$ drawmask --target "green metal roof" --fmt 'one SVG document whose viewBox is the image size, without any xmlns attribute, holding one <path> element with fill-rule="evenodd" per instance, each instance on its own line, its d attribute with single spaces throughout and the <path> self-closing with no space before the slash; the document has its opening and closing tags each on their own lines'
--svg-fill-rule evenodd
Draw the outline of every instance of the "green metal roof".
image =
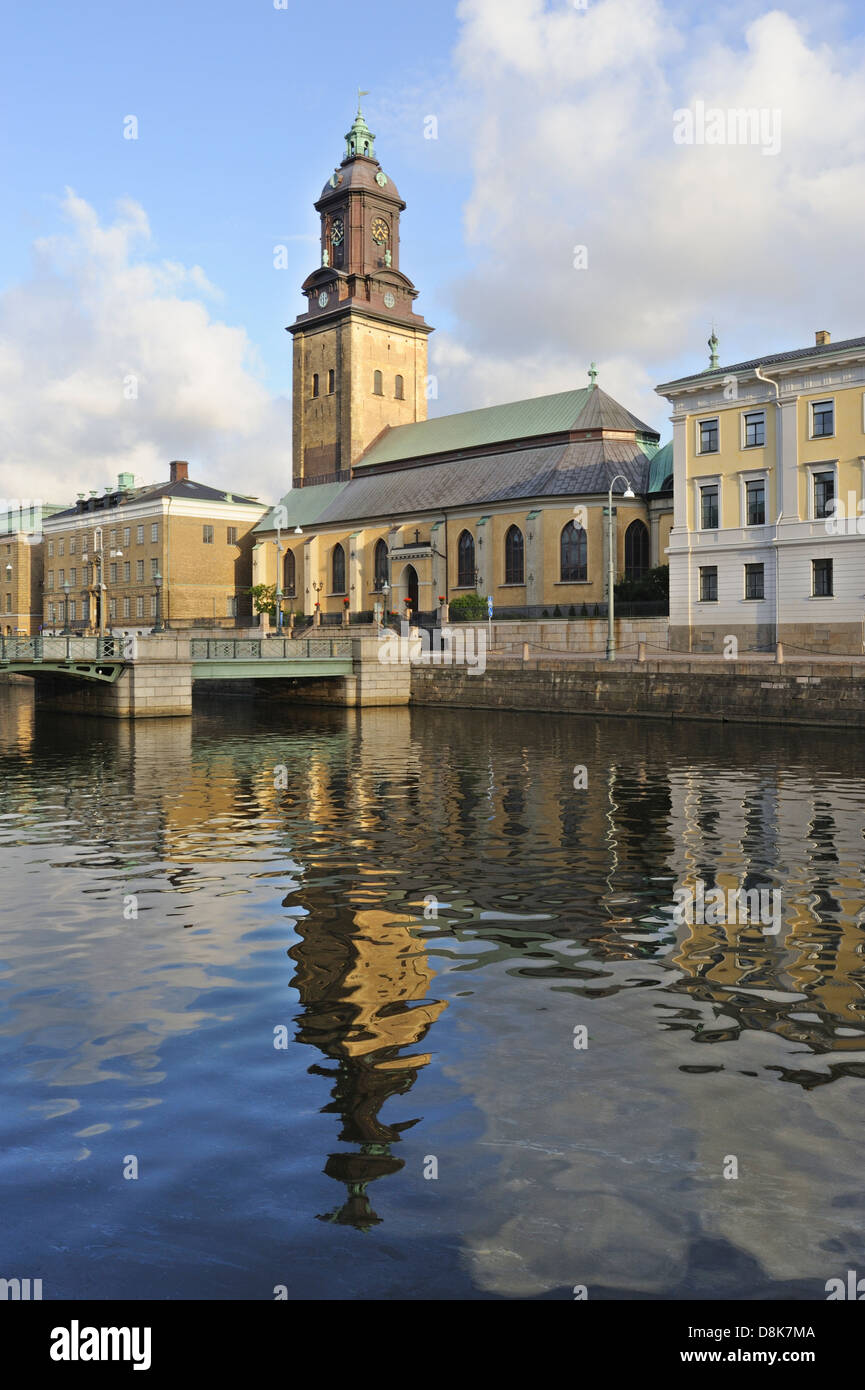
<svg viewBox="0 0 865 1390">
<path fill-rule="evenodd" d="M 279 505 L 285 508 L 288 519 L 288 528 L 292 529 L 298 525 L 304 526 L 313 524 L 348 484 L 349 481 L 292 489 L 284 495 Z M 275 530 L 274 516 L 276 508 L 272 508 L 254 528 L 254 532 Z"/>
<path fill-rule="evenodd" d="M 657 432 L 633 415 L 600 388 L 590 386 L 578 389 L 430 419 L 389 429 L 357 463 L 358 468 L 497 444 L 580 429 L 604 428 L 635 431 L 657 437 Z"/>
<path fill-rule="evenodd" d="M 649 494 L 656 493 L 662 491 L 665 481 L 673 475 L 673 441 L 671 440 L 656 452 L 651 460 L 649 472 L 648 489 Z"/>
</svg>

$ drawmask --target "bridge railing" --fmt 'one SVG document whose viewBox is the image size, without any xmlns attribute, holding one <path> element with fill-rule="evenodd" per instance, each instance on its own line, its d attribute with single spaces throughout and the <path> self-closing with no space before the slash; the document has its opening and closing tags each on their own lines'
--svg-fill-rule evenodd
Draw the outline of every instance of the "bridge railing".
<svg viewBox="0 0 865 1390">
<path fill-rule="evenodd" d="M 221 661 L 321 659 L 336 658 L 352 658 L 352 641 L 351 637 L 329 638 L 271 638 L 262 639 L 190 639 L 190 656 L 193 661 L 217 660 Z"/>
<path fill-rule="evenodd" d="M 39 636 L 26 637 L 0 636 L 0 663 L 58 661 L 97 661 L 107 659 L 122 660 L 124 655 L 122 638 L 107 637 Z"/>
</svg>

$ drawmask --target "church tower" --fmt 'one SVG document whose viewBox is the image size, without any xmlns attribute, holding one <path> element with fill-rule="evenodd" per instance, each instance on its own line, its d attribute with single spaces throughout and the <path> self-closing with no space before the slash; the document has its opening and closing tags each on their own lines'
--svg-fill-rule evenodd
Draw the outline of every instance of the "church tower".
<svg viewBox="0 0 865 1390">
<path fill-rule="evenodd" d="M 345 157 L 327 182 L 315 206 L 321 217 L 320 265 L 302 284 L 309 306 L 288 330 L 293 336 L 293 486 L 348 479 L 353 465 L 383 429 L 426 419 L 427 336 L 432 330 L 412 308 L 418 291 L 400 269 L 399 217 L 406 205 L 375 157 L 374 138 L 359 108 L 347 136 Z"/>
</svg>

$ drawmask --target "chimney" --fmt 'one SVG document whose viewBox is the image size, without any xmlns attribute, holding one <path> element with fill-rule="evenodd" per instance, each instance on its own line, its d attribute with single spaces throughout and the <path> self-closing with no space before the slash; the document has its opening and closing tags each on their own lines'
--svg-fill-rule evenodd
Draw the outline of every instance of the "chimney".
<svg viewBox="0 0 865 1390">
<path fill-rule="evenodd" d="M 173 483 L 179 481 L 188 479 L 188 470 L 189 466 L 187 461 L 183 461 L 175 460 L 170 462 L 170 481 Z"/>
<path fill-rule="evenodd" d="M 821 346 L 830 344 L 831 340 L 831 335 L 829 331 L 824 330 L 816 331 L 816 345 Z"/>
</svg>

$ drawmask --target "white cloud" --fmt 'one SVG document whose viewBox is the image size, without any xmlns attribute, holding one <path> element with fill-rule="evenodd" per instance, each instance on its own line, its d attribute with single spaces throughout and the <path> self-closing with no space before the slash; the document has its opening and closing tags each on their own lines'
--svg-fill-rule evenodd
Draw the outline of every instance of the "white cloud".
<svg viewBox="0 0 865 1390">
<path fill-rule="evenodd" d="M 810 40 L 804 22 L 780 10 L 743 14 L 738 31 L 731 32 L 729 12 L 701 11 L 699 41 L 692 42 L 674 8 L 657 0 L 591 0 L 584 11 L 563 0 L 461 0 L 458 11 L 463 26 L 455 57 L 463 100 L 474 109 L 473 187 L 465 209 L 465 232 L 477 264 L 450 289 L 460 354 L 447 339 L 431 342 L 433 369 L 440 375 L 440 410 L 461 409 L 513 396 L 515 375 L 532 394 L 584 383 L 589 359 L 599 360 L 602 385 L 667 434 L 666 406 L 650 389 L 654 380 L 707 365 L 705 342 L 714 317 L 724 361 L 808 343 L 815 328 L 829 327 L 837 338 L 865 333 L 865 288 L 857 272 L 865 198 L 865 68 L 861 44 Z M 781 150 L 770 157 L 753 145 L 675 145 L 672 112 L 701 100 L 707 107 L 780 109 Z M 574 247 L 587 246 L 588 269 L 574 269 Z"/>
<path fill-rule="evenodd" d="M 204 301 L 222 297 L 202 268 L 152 257 L 150 228 L 143 208 L 128 200 L 119 201 L 114 220 L 105 225 L 87 202 L 69 189 L 62 205 L 68 231 L 35 243 L 33 275 L 0 298 L 0 393 L 5 405 L 0 437 L 0 495 L 40 496 L 50 501 L 71 501 L 76 491 L 102 487 L 122 471 L 132 471 L 141 482 L 163 481 L 172 458 L 188 458 L 194 478 L 269 497 L 283 491 L 290 479 L 290 407 L 285 399 L 272 399 L 258 378 L 256 356 L 244 330 L 213 319 Z M 123 385 L 135 377 L 138 398 L 128 398 Z"/>
</svg>

